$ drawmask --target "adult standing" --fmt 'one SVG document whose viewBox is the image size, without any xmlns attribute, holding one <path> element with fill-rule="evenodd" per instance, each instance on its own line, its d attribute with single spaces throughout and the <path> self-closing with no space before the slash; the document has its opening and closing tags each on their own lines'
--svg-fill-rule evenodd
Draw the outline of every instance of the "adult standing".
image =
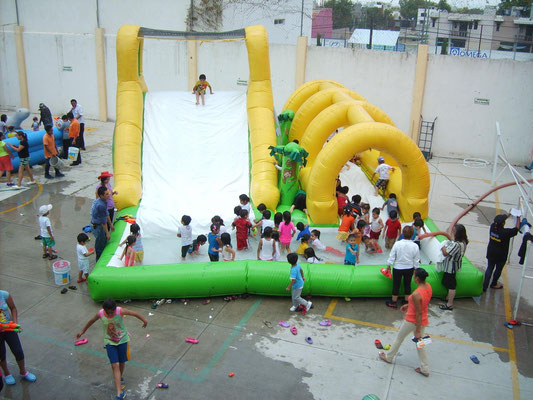
<svg viewBox="0 0 533 400">
<path fill-rule="evenodd" d="M 81 164 L 81 146 L 80 139 L 81 125 L 77 119 L 74 116 L 72 112 L 66 113 L 70 124 L 69 131 L 69 136 L 72 146 L 79 148 L 77 159 L 70 165 L 73 166 Z"/>
<path fill-rule="evenodd" d="M 5 331 L 0 327 L 0 365 L 3 371 L 5 383 L 8 385 L 15 385 L 16 381 L 9 371 L 6 360 L 6 351 L 5 342 L 9 345 L 11 351 L 15 358 L 19 368 L 19 372 L 22 378 L 30 382 L 36 382 L 36 376 L 25 369 L 25 362 L 23 349 L 17 332 L 11 331 Z M 12 322 L 16 324 L 18 323 L 18 313 L 12 296 L 6 291 L 0 290 L 0 323 L 8 323 Z"/>
<path fill-rule="evenodd" d="M 78 121 L 80 125 L 80 131 L 79 135 L 78 142 L 80 146 L 80 150 L 85 150 L 84 133 L 84 129 L 85 125 L 83 115 L 83 110 L 80 104 L 78 104 L 76 99 L 72 99 L 71 102 L 72 107 L 71 111 L 73 115 Z"/>
<path fill-rule="evenodd" d="M 517 235 L 520 225 L 520 218 L 517 218 L 515 228 L 505 228 L 505 223 L 510 214 L 502 214 L 496 216 L 490 227 L 489 234 L 489 243 L 488 243 L 486 256 L 487 260 L 487 267 L 484 278 L 483 287 L 483 291 L 486 291 L 492 278 L 492 282 L 489 286 L 493 289 L 502 289 L 503 285 L 499 284 L 498 281 L 507 260 L 509 249 L 509 243 L 511 238 Z"/>
<path fill-rule="evenodd" d="M 412 226 L 405 226 L 402 231 L 404 239 L 396 242 L 393 246 L 387 262 L 389 273 L 392 265 L 393 266 L 392 273 L 393 281 L 392 300 L 387 300 L 386 305 L 392 308 L 398 308 L 397 303 L 401 282 L 403 278 L 405 301 L 408 302 L 408 297 L 411 293 L 411 283 L 414 270 L 420 265 L 420 250 L 417 244 L 410 240 L 404 238 L 413 238 L 414 230 Z"/>
<path fill-rule="evenodd" d="M 98 188 L 97 193 L 98 198 L 93 201 L 91 212 L 91 221 L 93 228 L 93 232 L 95 236 L 95 248 L 96 260 L 99 259 L 110 237 L 109 230 L 114 231 L 114 227 L 107 211 L 107 200 L 111 194 L 107 188 L 102 186 L 103 187 Z M 110 229 L 107 227 L 109 223 Z"/>
<path fill-rule="evenodd" d="M 46 126 L 46 132 L 43 137 L 43 143 L 44 153 L 46 161 L 45 168 L 45 179 L 53 179 L 49 172 L 50 172 L 50 162 L 51 158 L 57 156 L 58 152 L 55 142 L 53 131 L 53 125 Z M 57 167 L 54 167 L 55 171 L 55 177 L 62 177 L 64 176 Z"/>
<path fill-rule="evenodd" d="M 439 305 L 440 310 L 453 310 L 453 303 L 455 296 L 457 283 L 456 274 L 460 269 L 462 265 L 462 259 L 465 253 L 468 242 L 467 234 L 464 225 L 460 224 L 456 224 L 452 229 L 453 240 L 450 241 L 440 249 L 445 258 L 441 264 L 441 268 L 444 273 L 442 279 L 442 285 L 448 290 L 447 303 Z"/>
<path fill-rule="evenodd" d="M 53 126 L 53 120 L 52 115 L 50 110 L 44 103 L 40 103 L 39 106 L 40 115 L 39 126 L 42 122 L 45 129 L 49 126 Z"/>
<path fill-rule="evenodd" d="M 418 287 L 413 294 L 408 297 L 408 304 L 402 306 L 400 311 L 405 312 L 405 317 L 402 326 L 401 326 L 395 341 L 387 354 L 380 352 L 379 357 L 384 361 L 388 363 L 392 362 L 406 336 L 413 332 L 416 339 L 420 340 L 423 337 L 425 328 L 429 323 L 428 318 L 428 305 L 432 296 L 432 289 L 429 283 L 425 281 L 428 275 L 427 271 L 421 268 L 416 268 L 414 275 L 414 280 Z M 415 371 L 427 377 L 429 376 L 429 365 L 424 347 L 419 348 L 417 347 L 417 351 L 419 359 L 421 363 L 421 367 L 415 368 Z"/>
</svg>

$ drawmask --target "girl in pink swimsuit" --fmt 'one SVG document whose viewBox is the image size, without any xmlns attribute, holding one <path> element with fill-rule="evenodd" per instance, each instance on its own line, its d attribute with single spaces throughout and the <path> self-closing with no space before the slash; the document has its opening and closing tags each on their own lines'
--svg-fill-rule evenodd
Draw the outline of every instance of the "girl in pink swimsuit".
<svg viewBox="0 0 533 400">
<path fill-rule="evenodd" d="M 125 265 L 126 267 L 133 266 L 135 262 L 135 251 L 133 248 L 134 243 L 135 245 L 136 240 L 136 236 L 132 235 L 129 235 L 126 240 L 126 246 L 120 258 L 121 260 L 124 258 Z"/>
</svg>

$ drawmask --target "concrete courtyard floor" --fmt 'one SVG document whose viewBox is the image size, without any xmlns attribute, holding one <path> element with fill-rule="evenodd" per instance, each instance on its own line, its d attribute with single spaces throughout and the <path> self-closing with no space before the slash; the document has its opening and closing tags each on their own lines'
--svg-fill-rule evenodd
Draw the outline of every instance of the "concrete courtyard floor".
<svg viewBox="0 0 533 400">
<path fill-rule="evenodd" d="M 127 318 L 126 324 L 131 335 L 131 359 L 126 368 L 127 399 L 360 399 L 371 392 L 381 399 L 406 399 L 418 397 L 433 399 L 533 399 L 532 327 L 521 326 L 509 331 L 502 323 L 510 319 L 521 274 L 516 255 L 521 235 L 514 246 L 510 265 L 505 268 L 502 280 L 505 290 L 490 290 L 480 297 L 457 300 L 454 311 L 441 312 L 439 299 L 431 300 L 428 331 L 436 340 L 427 348 L 432 373 L 427 379 L 413 371 L 419 364 L 413 343 L 406 339 L 393 365 L 379 361 L 374 343 L 377 337 L 383 344 L 392 343 L 402 320 L 402 313 L 385 307 L 383 299 L 352 299 L 313 298 L 314 308 L 306 317 L 289 312 L 290 299 L 254 296 L 229 302 L 217 297 L 205 306 L 200 299 L 161 305 L 153 311 L 150 301 L 134 301 L 123 306 L 145 315 L 150 323 L 145 330 L 135 318 Z M 0 394 L 1 399 L 111 399 L 114 395 L 111 372 L 103 345 L 101 326 L 98 321 L 87 333 L 88 345 L 73 347 L 76 334 L 101 306 L 92 300 L 84 283 L 65 294 L 55 285 L 50 261 L 41 259 L 40 242 L 33 240 L 38 233 L 37 210 L 40 205 L 52 203 L 51 219 L 60 256 L 75 261 L 75 237 L 87 222 L 99 172 L 112 169 L 111 157 L 113 124 L 88 121 L 86 135 L 87 151 L 83 152 L 83 165 L 65 170 L 66 178 L 44 181 L 42 167 L 33 168 L 41 184 L 19 191 L 0 190 L 0 289 L 10 291 L 17 305 L 27 366 L 38 378 L 34 384 L 18 380 L 15 386 L 5 387 Z M 430 215 L 443 231 L 458 213 L 490 188 L 491 168 L 465 168 L 463 160 L 436 158 L 430 161 L 431 180 Z M 489 223 L 497 213 L 517 205 L 518 189 L 511 187 L 489 197 L 462 220 L 471 241 L 466 254 L 475 265 L 484 270 Z M 518 319 L 531 323 L 533 319 L 533 282 L 525 281 Z M 298 336 L 277 325 L 281 319 L 298 326 Z M 14 358 L 8 350 L 8 366 L 15 377 L 18 372 Z M 184 343 L 185 336 L 199 338 L 199 344 Z M 321 327 L 318 322 L 324 319 L 331 319 L 331 327 Z M 169 389 L 155 389 L 160 380 L 170 385 Z M 507 171 L 498 183 L 512 181 Z M 471 355 L 479 357 L 480 365 L 472 364 Z M 313 346 L 304 341 L 308 335 L 314 339 Z M 73 262 L 72 278 L 78 272 Z M 0 186 L 5 189 L 5 177 Z"/>
</svg>

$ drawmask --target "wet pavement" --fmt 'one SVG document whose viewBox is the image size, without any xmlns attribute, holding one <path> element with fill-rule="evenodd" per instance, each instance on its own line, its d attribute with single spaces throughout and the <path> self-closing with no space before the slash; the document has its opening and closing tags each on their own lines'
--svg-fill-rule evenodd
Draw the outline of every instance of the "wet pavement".
<svg viewBox="0 0 533 400">
<path fill-rule="evenodd" d="M 209 304 L 202 304 L 202 299 L 164 303 L 154 310 L 151 301 L 134 301 L 123 306 L 143 314 L 150 322 L 145 330 L 135 318 L 125 318 L 131 337 L 131 356 L 125 374 L 128 399 L 282 399 L 360 399 L 371 392 L 381 399 L 405 399 L 420 396 L 433 399 L 510 398 L 533 398 L 532 328 L 523 325 L 510 330 L 503 326 L 514 308 L 521 272 L 516 258 L 520 237 L 515 242 L 510 264 L 505 268 L 502 280 L 505 290 L 490 290 L 479 298 L 457 299 L 454 311 L 441 312 L 439 299 L 433 299 L 430 306 L 428 331 L 435 339 L 427 348 L 431 371 L 429 379 L 413 371 L 419 364 L 414 346 L 408 339 L 404 342 L 393 365 L 378 360 L 374 341 L 377 337 L 384 344 L 392 343 L 401 322 L 401 312 L 386 308 L 383 299 L 351 299 L 313 298 L 314 309 L 305 316 L 289 312 L 290 298 L 249 296 L 228 302 L 214 297 Z M 89 341 L 85 346 L 73 347 L 75 336 L 102 305 L 92 302 L 85 283 L 61 295 L 61 287 L 55 285 L 50 261 L 42 259 L 40 242 L 33 239 L 39 232 L 36 212 L 41 204 L 54 204 L 50 216 L 60 257 L 75 261 L 76 236 L 89 221 L 89 212 L 100 172 L 112 169 L 112 141 L 113 123 L 86 122 L 87 151 L 82 153 L 83 165 L 65 169 L 65 178 L 45 181 L 41 166 L 33 169 L 41 184 L 20 191 L 0 190 L 0 289 L 9 291 L 15 301 L 23 331 L 21 335 L 28 369 L 38 377 L 36 383 L 20 382 L 14 358 L 8 349 L 8 366 L 17 380 L 16 385 L 3 388 L 0 399 L 111 399 L 114 395 L 111 372 L 103 345 L 101 328 L 98 321 L 85 335 Z M 438 158 L 430 160 L 431 179 L 430 216 L 444 230 L 459 212 L 490 188 L 491 167 L 473 168 L 463 165 L 463 160 Z M 497 213 L 517 206 L 519 192 L 511 187 L 489 197 L 460 221 L 466 226 L 470 242 L 466 255 L 483 271 L 489 224 Z M 533 323 L 533 283 L 525 281 L 518 320 Z M 281 319 L 299 328 L 297 336 L 277 324 Z M 505 171 L 498 183 L 511 181 L 510 174 Z M 185 343 L 186 336 L 200 339 L 198 344 Z M 169 389 L 156 389 L 160 380 L 170 385 Z M 318 322 L 329 318 L 332 326 L 322 327 Z M 470 355 L 477 355 L 480 365 L 472 363 Z M 74 261 L 71 276 L 76 277 L 77 269 Z M 313 337 L 313 345 L 306 343 L 305 337 Z M 0 189 L 6 188 L 2 178 Z"/>
</svg>

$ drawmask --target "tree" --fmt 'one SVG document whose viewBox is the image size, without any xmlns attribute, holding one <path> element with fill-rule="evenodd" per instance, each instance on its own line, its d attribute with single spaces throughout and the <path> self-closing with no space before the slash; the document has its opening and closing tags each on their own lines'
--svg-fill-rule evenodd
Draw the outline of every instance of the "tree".
<svg viewBox="0 0 533 400">
<path fill-rule="evenodd" d="M 416 19 L 418 12 L 418 8 L 422 8 L 437 7 L 436 3 L 430 1 L 424 0 L 399 0 L 400 8 L 400 12 L 402 17 L 408 19 Z"/>
<path fill-rule="evenodd" d="M 449 13 L 451 12 L 451 8 L 450 4 L 448 4 L 446 0 L 440 0 L 438 4 L 438 9 L 441 10 L 446 11 Z"/>
<path fill-rule="evenodd" d="M 354 3 L 350 0 L 328 0 L 324 2 L 323 7 L 332 9 L 333 19 L 333 28 L 336 29 L 337 28 L 352 27 L 353 21 Z"/>
<path fill-rule="evenodd" d="M 500 0 L 500 3 L 498 7 L 498 12 L 497 10 L 498 15 L 508 15 L 510 12 L 512 7 L 524 7 L 524 9 L 521 13 L 523 17 L 528 17 L 529 15 L 532 4 L 532 0 Z"/>
<path fill-rule="evenodd" d="M 372 28 L 375 29 L 379 29 L 390 30 L 394 28 L 395 23 L 394 18 L 390 9 L 384 9 L 376 7 L 363 7 L 360 18 L 356 18 L 356 27 L 359 28 L 368 29 Z"/>
</svg>

